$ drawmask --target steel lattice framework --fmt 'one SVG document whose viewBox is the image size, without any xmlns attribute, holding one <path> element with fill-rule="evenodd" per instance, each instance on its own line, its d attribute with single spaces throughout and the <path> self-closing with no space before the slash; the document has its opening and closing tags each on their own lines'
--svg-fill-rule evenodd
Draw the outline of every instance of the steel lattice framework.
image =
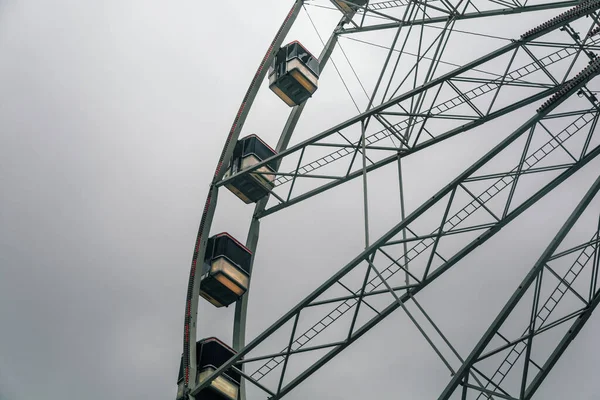
<svg viewBox="0 0 600 400">
<path fill-rule="evenodd" d="M 594 311 L 600 299 L 598 284 L 600 223 L 597 207 L 600 176 L 594 183 L 470 353 L 462 356 L 417 301 L 418 294 L 492 237 L 576 173 L 595 161 L 600 152 L 600 134 L 596 131 L 600 110 L 595 88 L 600 67 L 598 55 L 600 38 L 600 0 L 571 1 L 483 0 L 399 0 L 371 2 L 351 14 L 343 15 L 324 44 L 318 61 L 323 72 L 341 38 L 372 44 L 374 35 L 382 34 L 378 47 L 387 52 L 368 97 L 368 105 L 346 120 L 290 146 L 291 139 L 307 103 L 292 108 L 276 147 L 278 154 L 224 180 L 225 170 L 258 90 L 264 83 L 268 66 L 303 8 L 333 6 L 326 2 L 296 0 L 261 62 L 231 128 L 210 187 L 193 254 L 185 311 L 183 362 L 186 391 L 191 400 L 228 368 L 235 368 L 243 377 L 241 399 L 245 399 L 244 385 L 253 385 L 273 400 L 283 397 L 400 307 L 406 312 L 452 375 L 438 399 L 530 399 Z M 237 354 L 202 382 L 197 382 L 196 341 L 199 284 L 196 274 L 197 260 L 203 259 L 220 188 L 243 175 L 264 173 L 257 170 L 274 161 L 278 167 L 271 195 L 256 203 L 245 246 L 256 251 L 261 220 L 353 181 L 363 184 L 365 247 L 360 253 L 248 344 L 245 339 L 248 293 L 236 304 L 233 341 Z M 499 123 L 512 116 L 521 123 L 507 131 L 504 138 L 414 210 L 398 219 L 391 229 L 374 239 L 369 236 L 369 174 L 390 165 L 397 165 L 402 203 L 402 161 L 458 136 Z M 520 35 L 458 66 L 446 61 L 451 37 L 462 22 L 506 18 L 519 14 L 545 15 L 541 24 L 525 28 Z M 597 222 L 582 242 L 564 244 L 583 216 Z M 528 317 L 517 336 L 503 333 L 503 325 L 525 307 Z M 539 338 L 552 331 L 562 338 L 540 353 L 531 351 Z M 428 334 L 406 305 L 413 304 L 434 329 Z M 311 360 L 290 371 L 289 361 L 300 355 Z M 323 334 L 346 320 L 342 336 Z M 273 351 L 270 342 L 282 336 L 286 338 L 279 351 Z M 534 177 L 536 184 L 522 193 L 523 181 Z M 308 311 L 321 316 L 309 321 L 302 318 Z M 417 52 L 410 53 L 408 43 L 418 43 Z M 435 27 L 435 34 L 424 33 L 427 26 Z M 333 294 L 341 286 L 346 295 Z"/>
</svg>

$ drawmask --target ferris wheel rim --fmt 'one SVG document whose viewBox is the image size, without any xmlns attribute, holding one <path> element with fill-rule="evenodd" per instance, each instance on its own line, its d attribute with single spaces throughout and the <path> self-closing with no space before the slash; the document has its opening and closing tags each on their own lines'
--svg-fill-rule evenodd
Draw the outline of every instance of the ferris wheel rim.
<svg viewBox="0 0 600 400">
<path fill-rule="evenodd" d="M 215 179 L 212 183 L 209 192 L 207 200 L 207 207 L 211 203 L 210 199 L 213 192 L 212 191 L 217 189 L 224 184 L 221 182 L 223 181 Z M 295 118 L 297 120 L 302 112 L 303 107 L 304 103 L 302 105 L 295 107 L 292 111 L 288 120 L 288 123 Z M 289 143 L 289 137 L 285 137 L 285 130 L 280 136 L 280 143 L 283 139 L 283 149 L 287 148 L 287 144 Z M 222 157 L 217 167 L 217 171 L 215 177 L 218 175 L 224 165 L 228 163 L 223 159 L 226 157 Z M 259 202 L 256 207 L 256 210 L 259 210 L 260 206 L 260 203 L 263 203 L 263 209 L 257 214 L 262 217 L 261 213 L 264 212 L 264 206 L 266 206 L 266 198 L 264 202 Z M 199 252 L 199 241 L 198 239 L 195 248 L 195 252 L 196 256 L 199 256 L 201 252 Z M 223 154 L 225 153 L 228 147 L 231 143 L 229 138 L 225 145 L 223 150 Z M 295 0 L 295 6 L 304 4 L 302 0 Z M 246 102 L 243 102 L 238 113 L 238 117 L 241 112 L 241 109 L 246 106 Z M 247 302 L 247 298 L 248 300 L 249 288 L 247 293 L 244 297 Z M 294 129 L 293 125 L 291 130 L 289 133 L 291 137 Z M 269 52 L 274 53 L 272 52 L 276 50 L 274 48 L 270 48 Z M 243 329 L 241 331 L 242 337 L 245 333 L 245 329 Z M 298 115 L 294 115 L 295 110 L 299 110 Z M 256 84 L 260 85 L 261 84 L 253 81 L 252 85 Z M 250 227 L 249 238 L 252 232 L 252 228 Z M 205 229 L 210 230 L 210 224 Z M 245 317 L 246 309 L 242 313 Z M 337 37 L 334 31 L 333 37 Z M 279 144 L 277 150 L 281 150 Z M 186 309 L 186 313 L 189 306 L 187 304 Z M 236 126 L 235 119 L 234 121 L 234 127 Z M 263 160 L 265 164 L 268 160 Z M 255 239 L 258 240 L 257 233 Z M 236 309 L 236 320 L 237 318 L 237 311 Z M 233 346 L 238 350 L 237 346 Z M 235 340 L 235 332 L 234 335 L 234 342 Z M 216 192 L 215 194 L 215 201 L 216 199 Z M 203 228 L 201 224 L 201 230 Z M 204 255 L 202 253 L 202 258 Z M 255 167 L 255 169 L 257 168 L 259 167 Z M 248 173 L 250 172 L 252 171 L 248 171 Z M 195 337 L 193 340 L 195 341 Z M 286 125 L 287 128 L 287 122 Z M 206 211 L 206 206 L 205 209 Z M 258 217 L 257 220 L 258 222 Z"/>
</svg>

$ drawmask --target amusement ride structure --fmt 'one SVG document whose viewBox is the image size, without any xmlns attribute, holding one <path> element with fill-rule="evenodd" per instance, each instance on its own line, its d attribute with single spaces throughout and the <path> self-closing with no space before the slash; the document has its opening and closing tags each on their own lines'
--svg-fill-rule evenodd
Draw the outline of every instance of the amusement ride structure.
<svg viewBox="0 0 600 400">
<path fill-rule="evenodd" d="M 244 400 L 262 392 L 262 398 L 278 399 L 287 395 L 345 350 L 396 310 L 403 309 L 451 375 L 437 399 L 531 399 L 593 313 L 600 300 L 598 281 L 600 254 L 600 176 L 597 157 L 600 153 L 600 133 L 596 130 L 600 109 L 596 95 L 600 70 L 600 0 L 289 0 L 291 7 L 259 65 L 229 131 L 210 186 L 194 247 L 186 297 L 182 355 L 176 399 Z M 246 340 L 248 304 L 261 220 L 352 184 L 360 188 L 365 244 L 330 276 L 323 276 L 321 284 L 254 338 Z M 418 301 L 422 291 L 435 293 L 439 277 L 461 266 L 476 249 L 486 250 L 486 242 L 531 208 L 552 217 L 553 211 L 538 204 L 555 189 L 580 178 L 581 174 L 595 175 L 561 222 L 560 229 L 531 265 L 492 321 L 466 353 L 460 351 Z M 474 157 L 471 163 L 413 208 L 404 204 L 410 194 L 403 186 L 404 163 L 467 134 L 480 136 L 489 131 L 504 135 Z M 331 127 L 297 138 L 297 126 L 329 77 L 339 74 L 344 59 L 365 94 L 368 103 Z M 260 88 L 266 87 L 288 107 L 289 114 L 276 144 L 257 133 L 240 135 Z M 376 195 L 372 176 L 384 169 L 393 170 L 402 213 L 390 213 L 386 232 L 372 236 L 369 204 Z M 211 231 L 219 194 L 225 192 L 254 209 L 246 238 Z M 337 21 L 318 54 L 302 38 L 288 37 L 297 17 L 311 8 L 335 13 Z M 234 306 L 233 338 L 197 338 L 198 325 L 209 325 L 201 309 Z M 375 47 L 384 56 L 370 66 L 371 75 L 363 86 L 353 60 L 339 47 L 344 40 Z M 488 44 L 475 48 L 461 47 L 460 35 L 471 34 Z M 481 32 L 490 21 L 497 21 L 507 29 L 494 35 Z M 506 325 L 520 316 L 524 322 L 516 328 Z M 334 50 L 343 56 L 333 60 Z"/>
</svg>

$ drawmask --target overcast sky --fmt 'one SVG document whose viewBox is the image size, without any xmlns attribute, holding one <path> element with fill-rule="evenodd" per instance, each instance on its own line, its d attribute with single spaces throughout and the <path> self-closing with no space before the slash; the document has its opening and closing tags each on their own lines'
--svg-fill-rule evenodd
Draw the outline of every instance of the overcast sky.
<svg viewBox="0 0 600 400">
<path fill-rule="evenodd" d="M 257 65 L 292 1 L 247 2 L 238 0 L 207 2 L 187 0 L 27 1 L 7 0 L 0 2 L 0 322 L 0 400 L 62 399 L 69 395 L 84 399 L 174 399 L 182 340 L 184 301 L 192 248 L 209 183 L 228 129 Z M 248 338 L 254 337 L 362 250 L 359 185 L 344 193 L 296 207 L 263 222 L 251 303 Z M 583 171 L 577 185 L 559 191 L 536 212 L 530 213 L 467 260 L 465 267 L 424 298 L 465 355 L 502 306 L 597 173 L 598 163 Z M 350 399 L 375 398 L 434 399 L 449 378 L 447 371 L 400 310 L 287 397 L 291 398 Z M 599 399 L 597 379 L 600 351 L 595 344 L 600 326 L 599 318 L 592 319 L 539 392 L 538 399 Z M 355 111 L 332 69 L 318 106 L 307 107 L 303 138 L 344 119 Z M 263 88 L 245 133 L 259 133 L 274 144 L 289 109 Z M 230 231 L 243 241 L 252 211 L 228 193 L 223 195 L 212 232 Z M 467 165 L 469 153 L 462 162 L 457 161 L 441 171 L 430 165 L 422 174 L 430 173 L 430 183 L 420 174 L 407 178 L 417 190 L 408 202 L 414 207 Z M 232 307 L 219 311 L 201 302 L 199 337 L 217 335 L 230 343 Z M 298 35 L 318 53 L 321 44 L 304 15 L 291 35 Z M 374 212 L 374 232 L 383 233 L 397 218 L 384 207 Z M 326 28 L 338 17 L 330 11 L 314 11 L 315 20 Z M 390 185 L 383 174 L 375 184 L 385 190 Z M 368 75 L 367 59 L 359 73 Z M 459 142 L 449 149 L 458 149 L 470 142 Z M 482 276 L 490 280 L 484 287 L 479 284 Z M 474 146 L 489 147 L 483 139 Z M 514 37 L 512 25 L 505 36 Z"/>
</svg>

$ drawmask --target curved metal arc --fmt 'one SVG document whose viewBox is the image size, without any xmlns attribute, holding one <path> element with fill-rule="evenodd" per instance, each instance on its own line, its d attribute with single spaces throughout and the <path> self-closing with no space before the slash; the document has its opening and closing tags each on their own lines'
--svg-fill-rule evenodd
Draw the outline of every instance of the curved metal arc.
<svg viewBox="0 0 600 400">
<path fill-rule="evenodd" d="M 206 245 L 216 205 L 218 189 L 214 184 L 223 178 L 225 171 L 223 167 L 229 164 L 234 148 L 250 108 L 265 77 L 276 50 L 278 50 L 302 7 L 303 0 L 295 0 L 294 4 L 279 29 L 261 62 L 247 91 L 232 125 L 218 163 L 212 183 L 209 189 L 197 236 L 193 253 L 187 292 L 184 322 L 183 353 L 184 385 L 185 392 L 196 386 L 197 375 L 196 354 L 196 333 L 198 313 L 199 291 L 199 279 L 197 279 L 197 266 L 203 262 Z"/>
<path fill-rule="evenodd" d="M 577 90 L 593 76 L 589 76 L 585 79 L 572 87 L 562 96 L 547 106 L 460 175 L 435 195 L 361 253 L 265 331 L 256 338 L 236 355 L 220 367 L 197 388 L 196 392 L 209 385 L 212 380 L 238 361 L 286 323 L 338 281 L 346 275 L 375 252 L 398 233 L 448 194 L 463 180 L 474 173 L 505 148 L 516 140 Z M 600 154 L 600 147 L 598 147 L 584 158 L 562 173 L 543 189 L 539 191 L 510 213 L 503 221 L 484 233 L 430 274 L 416 287 L 410 290 L 400 298 L 402 302 L 406 301 L 425 287 L 477 247 L 484 243 L 503 227 L 544 196 L 551 190 Z M 284 387 L 276 398 L 280 398 L 291 390 L 315 371 L 365 333 L 393 311 L 400 306 L 398 302 L 394 302 L 378 315 L 360 328 L 342 345 L 335 348 Z"/>
<path fill-rule="evenodd" d="M 211 198 L 216 201 L 216 192 L 215 190 L 214 195 L 212 194 L 213 192 L 212 193 L 212 189 L 211 187 L 211 192 L 209 192 L 209 202 Z M 207 202 L 207 205 L 211 203 Z M 214 201 L 213 202 L 213 208 L 214 206 Z M 212 197 L 213 195 L 215 197 Z M 219 167 L 221 166 L 220 164 Z M 199 391 L 199 388 L 198 389 Z"/>
</svg>

